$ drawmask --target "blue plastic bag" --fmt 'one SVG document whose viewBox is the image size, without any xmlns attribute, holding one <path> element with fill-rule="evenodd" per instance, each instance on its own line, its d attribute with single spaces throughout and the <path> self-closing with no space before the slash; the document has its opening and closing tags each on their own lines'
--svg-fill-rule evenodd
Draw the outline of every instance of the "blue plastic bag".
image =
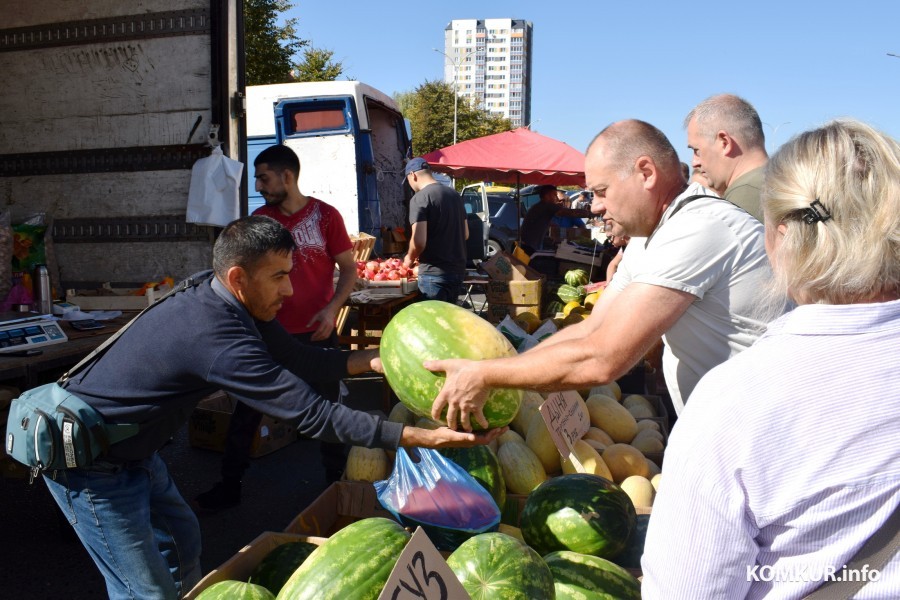
<svg viewBox="0 0 900 600">
<path fill-rule="evenodd" d="M 411 450 L 420 460 L 415 463 L 405 448 L 399 448 L 396 453 L 394 472 L 387 480 L 379 481 L 374 484 L 380 504 L 402 523 L 408 525 L 421 525 L 437 548 L 444 550 L 452 550 L 473 535 L 497 529 L 500 519 L 500 510 L 490 494 L 463 468 L 432 449 L 416 448 Z"/>
</svg>

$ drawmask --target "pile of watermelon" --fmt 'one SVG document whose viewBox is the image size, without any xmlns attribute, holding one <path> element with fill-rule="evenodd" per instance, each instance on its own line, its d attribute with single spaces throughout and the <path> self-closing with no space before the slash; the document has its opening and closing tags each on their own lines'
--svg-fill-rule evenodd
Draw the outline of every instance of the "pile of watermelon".
<svg viewBox="0 0 900 600">
<path fill-rule="evenodd" d="M 516 526 L 502 525 L 499 531 L 475 535 L 464 542 L 446 559 L 449 566 L 473 599 L 540 599 L 603 598 L 640 599 L 640 584 L 623 566 L 633 568 L 639 564 L 647 520 L 639 521 L 630 497 L 615 483 L 596 475 L 577 473 L 551 477 L 528 487 L 529 493 Z M 229 581 L 214 585 L 198 597 L 202 600 L 224 598 L 329 599 L 340 600 L 378 598 L 411 534 L 396 522 L 383 518 L 370 518 L 346 526 L 317 548 L 301 544 L 274 551 L 262 562 L 248 582 Z M 409 411 L 424 418 L 430 414 L 431 404 L 443 384 L 443 376 L 423 369 L 423 360 L 459 357 L 475 359 L 508 356 L 515 352 L 505 338 L 490 324 L 470 312 L 445 302 L 427 301 L 408 306 L 390 321 L 382 336 L 381 356 L 387 380 Z M 506 503 L 505 469 L 510 478 L 517 474 L 486 445 L 474 448 L 441 450 L 443 454 L 461 466 L 488 491 L 501 509 Z M 493 428 L 514 420 L 523 401 L 521 390 L 493 390 L 483 411 Z"/>
</svg>

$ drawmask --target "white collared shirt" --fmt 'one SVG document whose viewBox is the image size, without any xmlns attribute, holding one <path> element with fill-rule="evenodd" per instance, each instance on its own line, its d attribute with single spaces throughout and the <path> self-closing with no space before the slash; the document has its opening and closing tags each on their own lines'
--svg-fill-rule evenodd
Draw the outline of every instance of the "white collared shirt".
<svg viewBox="0 0 900 600">
<path fill-rule="evenodd" d="M 900 300 L 892 302 L 854 305 L 803 305 L 770 324 L 767 333 L 751 348 L 709 372 L 700 382 L 675 426 L 665 456 L 660 492 L 653 507 L 642 565 L 644 573 L 642 592 L 644 599 L 800 598 L 817 587 L 830 568 L 840 577 L 843 567 L 900 503 Z M 898 553 L 880 574 L 880 580 L 868 584 L 855 598 L 900 599 L 900 557 Z"/>
</svg>

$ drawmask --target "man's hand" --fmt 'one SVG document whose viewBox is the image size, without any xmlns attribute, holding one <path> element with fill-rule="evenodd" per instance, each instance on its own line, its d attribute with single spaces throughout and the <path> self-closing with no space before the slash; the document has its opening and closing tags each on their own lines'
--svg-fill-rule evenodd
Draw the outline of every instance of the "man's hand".
<svg viewBox="0 0 900 600">
<path fill-rule="evenodd" d="M 488 395 L 488 389 L 483 383 L 478 362 L 462 359 L 449 359 L 447 360 L 426 361 L 423 366 L 432 372 L 443 372 L 447 375 L 445 382 L 433 404 L 431 413 L 434 420 L 440 421 L 443 408 L 447 407 L 447 426 L 455 430 L 459 424 L 465 431 L 472 431 L 471 417 L 474 413 L 476 421 L 485 429 L 489 426 L 482 410 Z"/>
<path fill-rule="evenodd" d="M 403 263 L 403 267 L 407 269 L 411 269 L 415 262 L 415 260 L 410 258 L 408 254 L 404 256 Z"/>
<path fill-rule="evenodd" d="M 370 366 L 371 370 L 377 373 L 383 374 L 384 372 L 382 363 L 377 348 L 373 351 L 377 354 L 370 360 Z"/>
<path fill-rule="evenodd" d="M 400 445 L 406 447 L 442 448 L 465 447 L 471 447 L 479 445 L 486 445 L 507 431 L 509 427 L 504 427 L 473 433 L 455 431 L 446 427 L 441 427 L 435 430 L 431 430 L 409 426 L 405 426 L 402 431 Z"/>
<path fill-rule="evenodd" d="M 307 328 L 317 322 L 318 326 L 311 336 L 311 341 L 320 341 L 328 338 L 334 329 L 336 318 L 337 308 L 333 307 L 329 304 L 314 315 L 307 324 Z"/>
<path fill-rule="evenodd" d="M 383 373 L 382 364 L 380 358 L 379 349 L 358 350 L 350 352 L 347 364 L 347 369 L 348 375 L 354 375 L 369 371 L 373 371 Z"/>
</svg>

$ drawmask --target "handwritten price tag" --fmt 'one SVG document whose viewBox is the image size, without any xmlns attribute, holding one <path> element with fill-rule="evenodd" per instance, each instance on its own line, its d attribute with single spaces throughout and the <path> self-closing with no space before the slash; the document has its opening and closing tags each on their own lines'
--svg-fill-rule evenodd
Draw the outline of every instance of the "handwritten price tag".
<svg viewBox="0 0 900 600">
<path fill-rule="evenodd" d="M 470 597 L 449 566 L 422 529 L 419 526 L 401 554 L 378 600 L 470 600 Z"/>
<path fill-rule="evenodd" d="M 542 404 L 539 410 L 547 426 L 555 445 L 562 456 L 566 457 L 570 455 L 574 442 L 583 437 L 590 427 L 590 419 L 585 403 L 579 394 L 574 391 L 552 393 Z"/>
</svg>

